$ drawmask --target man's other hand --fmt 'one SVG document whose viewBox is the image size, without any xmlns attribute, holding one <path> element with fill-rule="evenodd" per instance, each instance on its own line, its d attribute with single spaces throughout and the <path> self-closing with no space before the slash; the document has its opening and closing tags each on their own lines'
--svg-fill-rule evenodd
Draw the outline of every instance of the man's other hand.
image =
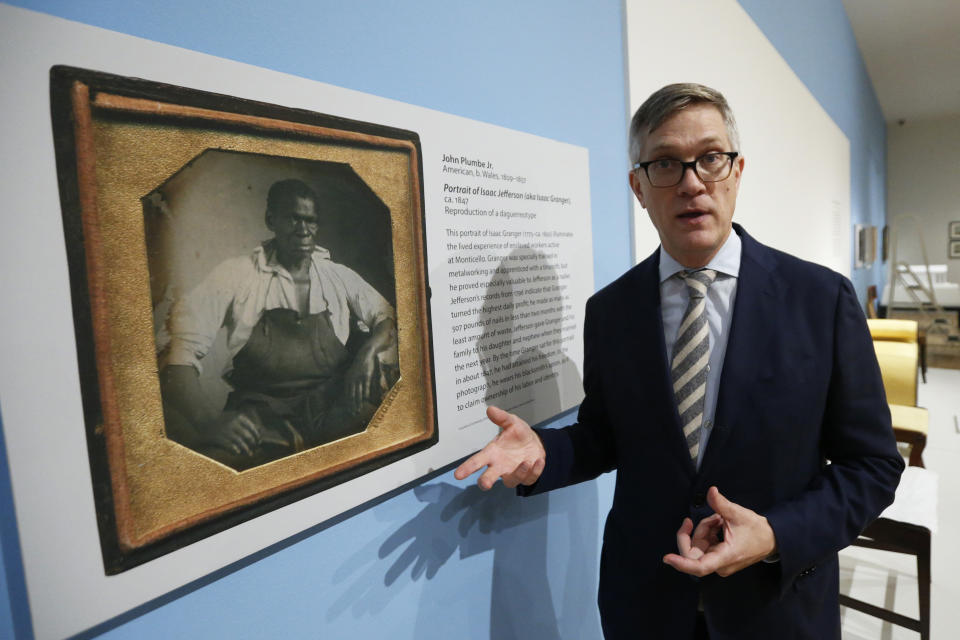
<svg viewBox="0 0 960 640">
<path fill-rule="evenodd" d="M 462 480 L 483 467 L 487 467 L 476 482 L 482 490 L 489 490 L 498 479 L 502 479 L 505 486 L 512 488 L 520 484 L 529 485 L 536 482 L 544 468 L 546 453 L 539 437 L 523 419 L 491 405 L 487 410 L 487 417 L 501 429 L 500 434 L 481 450 L 461 464 L 454 473 L 456 479 Z"/>
<path fill-rule="evenodd" d="M 668 554 L 663 558 L 664 562 L 681 572 L 700 577 L 713 573 L 726 577 L 767 557 L 776 551 L 776 540 L 772 529 L 764 516 L 727 500 L 715 487 L 711 487 L 707 496 L 708 503 L 715 513 L 701 521 L 694 531 L 691 519 L 685 518 L 677 534 L 677 539 L 679 554 Z"/>
</svg>

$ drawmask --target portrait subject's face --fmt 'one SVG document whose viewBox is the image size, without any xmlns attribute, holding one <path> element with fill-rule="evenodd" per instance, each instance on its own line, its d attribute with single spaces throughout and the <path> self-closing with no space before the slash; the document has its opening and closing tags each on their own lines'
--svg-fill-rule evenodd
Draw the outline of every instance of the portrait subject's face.
<svg viewBox="0 0 960 640">
<path fill-rule="evenodd" d="M 267 218 L 268 227 L 274 232 L 277 250 L 282 257 L 293 259 L 307 257 L 312 253 L 316 245 L 316 239 L 315 235 L 319 226 L 319 221 L 313 201 L 308 198 L 297 198 L 292 207 L 276 212 L 271 212 Z"/>
<path fill-rule="evenodd" d="M 730 233 L 744 158 L 740 156 L 734 160 L 731 175 L 721 182 L 704 182 L 691 170 L 686 170 L 680 182 L 673 187 L 653 187 L 642 170 L 629 172 L 631 187 L 656 228 L 664 249 L 682 265 L 692 268 L 704 266 L 715 255 Z M 732 151 L 725 123 L 719 110 L 711 104 L 690 105 L 673 115 L 646 137 L 641 153 L 641 162 L 665 158 L 690 162 L 706 153 Z"/>
</svg>

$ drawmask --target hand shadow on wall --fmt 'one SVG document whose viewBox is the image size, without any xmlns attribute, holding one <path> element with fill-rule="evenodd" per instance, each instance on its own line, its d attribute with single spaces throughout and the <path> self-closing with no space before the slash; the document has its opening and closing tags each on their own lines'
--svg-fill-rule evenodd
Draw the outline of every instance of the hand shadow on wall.
<svg viewBox="0 0 960 640">
<path fill-rule="evenodd" d="M 493 551 L 489 628 L 491 639 L 528 638 L 575 638 L 600 636 L 595 600 L 598 565 L 598 497 L 595 483 L 585 483 L 553 493 L 522 499 L 499 483 L 487 493 L 474 486 L 463 489 L 446 481 L 418 486 L 412 491 L 424 508 L 383 540 L 376 554 L 381 561 L 394 558 L 383 574 L 383 591 L 361 586 L 384 566 L 376 562 L 333 606 L 327 616 L 334 617 L 350 606 L 356 616 L 366 612 L 376 615 L 400 589 L 408 572 L 410 581 L 431 580 L 457 551 L 461 560 Z M 562 311 L 553 304 L 534 304 L 545 295 L 524 296 L 533 285 L 533 272 L 522 267 L 537 264 L 538 282 L 555 283 L 560 279 L 541 253 L 522 247 L 505 258 L 486 289 L 488 302 L 480 315 L 484 329 L 477 342 L 478 358 L 497 353 L 497 359 L 485 359 L 482 370 L 488 386 L 487 399 L 527 417 L 558 414 L 562 398 L 582 387 L 577 367 L 562 353 Z M 437 633 L 434 606 L 419 606 L 414 637 L 431 637 Z M 544 338 L 523 340 L 522 337 L 556 328 L 548 337 L 557 341 L 544 352 Z M 349 571 L 370 559 L 357 556 L 341 569 Z M 523 320 L 512 310 L 520 307 L 529 315 Z M 529 328 L 530 317 L 541 323 L 537 329 Z M 359 554 L 371 554 L 373 542 Z M 424 599 L 433 592 L 424 588 Z"/>
</svg>

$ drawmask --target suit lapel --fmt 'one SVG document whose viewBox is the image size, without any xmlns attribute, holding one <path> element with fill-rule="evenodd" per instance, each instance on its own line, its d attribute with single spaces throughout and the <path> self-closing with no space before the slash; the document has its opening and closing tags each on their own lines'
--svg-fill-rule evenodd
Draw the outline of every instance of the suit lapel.
<svg viewBox="0 0 960 640">
<path fill-rule="evenodd" d="M 682 432 L 673 392 L 666 350 L 660 296 L 659 267 L 659 249 L 638 266 L 635 272 L 635 281 L 632 286 L 636 291 L 634 313 L 627 316 L 633 318 L 630 341 L 630 358 L 638 368 L 635 379 L 642 385 L 636 397 L 645 399 L 645 406 L 639 408 L 648 416 L 650 428 L 663 430 L 660 436 L 670 455 L 674 457 L 692 478 L 696 470 L 687 448 Z"/>
<path fill-rule="evenodd" d="M 752 408 L 745 406 L 748 396 L 742 392 L 756 384 L 762 360 L 756 356 L 771 348 L 776 337 L 776 320 L 770 310 L 784 293 L 775 276 L 775 257 L 768 249 L 754 240 L 738 225 L 733 226 L 741 237 L 742 245 L 741 262 L 733 314 L 720 381 L 713 428 L 700 472 L 707 472 L 715 459 L 722 456 L 722 451 L 740 422 L 741 415 L 750 413 Z"/>
</svg>

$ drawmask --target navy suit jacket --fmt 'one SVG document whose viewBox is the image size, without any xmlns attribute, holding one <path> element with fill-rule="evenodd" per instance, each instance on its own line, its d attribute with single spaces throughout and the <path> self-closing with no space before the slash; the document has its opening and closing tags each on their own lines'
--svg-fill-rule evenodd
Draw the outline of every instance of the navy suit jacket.
<svg viewBox="0 0 960 640">
<path fill-rule="evenodd" d="M 896 448 L 880 373 L 865 319 L 849 281 L 833 271 L 764 246 L 733 225 L 742 240 L 741 267 L 713 429 L 700 470 L 696 470 L 682 437 L 667 364 L 659 296 L 658 251 L 589 299 L 585 319 L 584 398 L 576 424 L 560 429 L 537 430 L 547 450 L 545 470 L 536 484 L 520 489 L 527 496 L 582 481 L 617 469 L 614 500 L 606 522 L 600 570 L 599 607 L 606 638 L 690 638 L 701 599 L 712 639 L 840 638 L 837 551 L 849 544 L 892 500 L 904 463 Z M 780 562 L 756 564 L 724 579 L 714 574 L 698 580 L 663 564 L 663 555 L 677 550 L 675 534 L 685 516 L 697 522 L 712 512 L 704 497 L 712 484 L 734 502 L 766 516 L 776 536 Z"/>
</svg>

